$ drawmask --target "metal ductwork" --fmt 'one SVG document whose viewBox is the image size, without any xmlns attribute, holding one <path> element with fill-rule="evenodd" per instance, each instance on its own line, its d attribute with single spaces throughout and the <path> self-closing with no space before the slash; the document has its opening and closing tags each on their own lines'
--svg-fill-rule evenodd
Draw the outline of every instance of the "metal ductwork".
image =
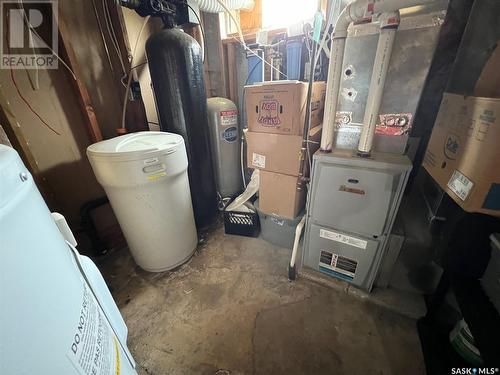
<svg viewBox="0 0 500 375">
<path fill-rule="evenodd" d="M 325 107 L 321 148 L 322 152 L 332 152 L 333 138 L 339 93 L 342 65 L 348 26 L 352 23 L 363 20 L 371 20 L 373 15 L 382 13 L 383 26 L 381 29 L 383 36 L 378 46 L 377 55 L 374 64 L 374 73 L 370 87 L 369 97 L 365 114 L 365 120 L 358 150 L 359 156 L 366 156 L 370 155 L 377 115 L 380 108 L 380 96 L 382 92 L 394 39 L 394 30 L 399 23 L 398 9 L 429 3 L 431 0 L 356 0 L 346 6 L 339 16 L 332 35 L 332 45 L 330 49 L 330 58 Z"/>
<path fill-rule="evenodd" d="M 218 0 L 195 0 L 196 4 L 198 4 L 200 10 L 204 12 L 215 13 L 224 12 L 225 10 L 224 8 Z M 249 10 L 253 9 L 254 5 L 254 0 L 221 0 L 228 9 L 233 10 Z"/>
</svg>

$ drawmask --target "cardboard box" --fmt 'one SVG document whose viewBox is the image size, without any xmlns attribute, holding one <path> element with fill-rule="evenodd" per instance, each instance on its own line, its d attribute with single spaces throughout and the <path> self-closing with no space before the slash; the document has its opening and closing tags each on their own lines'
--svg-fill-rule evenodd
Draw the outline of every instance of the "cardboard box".
<svg viewBox="0 0 500 375">
<path fill-rule="evenodd" d="M 306 188 L 305 184 L 301 183 L 298 177 L 261 170 L 260 173 L 259 198 L 259 209 L 266 214 L 274 214 L 289 219 L 294 219 L 302 210 L 305 204 L 306 194 Z M 296 189 L 299 185 L 301 190 Z"/>
<path fill-rule="evenodd" d="M 298 176 L 301 164 L 305 157 L 301 150 L 302 146 L 302 136 L 296 136 L 253 132 L 246 130 L 245 135 L 247 143 L 247 163 L 249 168 L 265 170 L 272 172 L 285 174 L 294 176 Z M 322 127 L 316 127 L 310 130 L 309 136 L 309 140 L 318 143 L 310 144 L 310 149 L 311 155 L 319 148 L 319 144 L 321 137 L 321 131 Z"/>
<path fill-rule="evenodd" d="M 306 109 L 308 83 L 296 81 L 274 81 L 245 87 L 245 98 L 248 127 L 251 132 L 271 133 L 275 134 L 298 135 L 302 136 Z M 313 86 L 311 102 L 311 128 L 321 124 L 323 117 L 324 104 L 326 92 L 326 86 L 325 82 L 315 82 Z"/>
<path fill-rule="evenodd" d="M 496 216 L 500 216 L 500 99 L 476 97 L 465 97 L 445 92 L 422 165 L 456 203 L 469 212 L 478 212 Z"/>
</svg>

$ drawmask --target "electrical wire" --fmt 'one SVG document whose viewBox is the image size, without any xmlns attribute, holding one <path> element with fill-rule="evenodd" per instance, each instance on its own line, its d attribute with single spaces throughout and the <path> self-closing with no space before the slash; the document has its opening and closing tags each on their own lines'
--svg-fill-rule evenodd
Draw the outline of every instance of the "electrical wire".
<svg viewBox="0 0 500 375">
<path fill-rule="evenodd" d="M 244 144 L 245 140 L 243 136 L 241 137 L 240 148 L 240 156 L 241 172 L 244 188 L 246 189 L 247 186 L 246 181 L 244 163 Z M 258 65 L 257 63 L 250 71 L 244 84 L 244 86 L 246 86 L 251 76 L 257 67 Z M 242 110 L 241 112 L 243 113 L 243 109 L 245 105 L 245 89 L 243 89 L 242 99 L 242 103 L 240 107 Z M 239 117 L 242 118 L 242 116 Z"/>
<path fill-rule="evenodd" d="M 106 4 L 106 0 L 102 0 L 101 3 L 103 11 L 106 27 L 111 41 L 121 65 L 123 73 L 126 74 L 126 70 L 124 62 L 122 56 L 121 52 L 111 20 L 111 16 L 109 12 L 109 9 Z"/>
<path fill-rule="evenodd" d="M 31 24 L 27 24 L 28 28 L 32 31 L 35 36 L 39 38 L 39 40 L 45 44 L 45 48 L 49 49 L 52 53 L 63 65 L 70 73 L 72 76 L 74 80 L 78 80 L 76 75 L 69 65 L 52 49 L 36 31 L 32 26 Z"/>
<path fill-rule="evenodd" d="M 128 95 L 130 88 L 132 80 L 133 74 L 132 75 L 132 68 L 129 73 L 123 102 L 123 108 L 121 125 L 121 129 L 126 129 L 125 121 L 126 119 L 126 111 L 128 100 Z M 149 20 L 151 16 L 146 16 L 142 24 L 133 49 L 130 64 L 132 66 L 135 56 L 137 47 L 145 27 Z"/>
<path fill-rule="evenodd" d="M 128 77 L 128 75 L 132 73 L 133 70 L 141 67 L 147 64 L 149 62 L 145 61 L 132 67 L 129 70 L 121 79 L 121 82 L 124 87 L 126 87 L 126 82 L 124 82 L 124 79 Z"/>
<path fill-rule="evenodd" d="M 103 30 L 102 25 L 95 2 L 95 0 L 92 0 L 92 4 L 95 16 L 98 26 L 101 37 L 102 42 L 104 47 L 108 62 L 111 72 L 114 72 L 114 70 L 111 59 L 108 46 L 105 38 Z"/>
<path fill-rule="evenodd" d="M 25 69 L 31 85 L 34 90 L 39 90 L 39 69 L 37 64 L 35 64 L 35 83 L 32 82 L 31 77 L 27 69 Z M 28 18 L 27 19 L 25 8 L 24 10 L 24 5 L 22 0 L 17 0 L 18 4 L 21 8 L 23 12 L 23 20 L 26 25 L 27 25 L 29 29 L 31 25 Z M 32 48 L 32 52 L 36 60 L 37 56 L 33 40 L 33 36 L 30 31 L 29 35 L 30 41 L 30 42 L 33 47 Z"/>
<path fill-rule="evenodd" d="M 40 114 L 38 114 L 34 108 L 33 108 L 29 102 L 23 95 L 15 79 L 14 72 L 12 68 L 10 68 L 10 74 L 11 80 L 13 84 L 16 89 L 17 93 L 20 98 L 26 105 L 31 112 L 49 129 L 57 135 L 61 136 L 61 133 L 56 130 L 43 119 Z"/>
<path fill-rule="evenodd" d="M 18 95 L 28 108 L 46 127 L 60 137 L 61 134 L 46 121 L 42 117 L 32 106 L 29 101 L 25 98 L 20 89 L 15 78 L 14 71 L 10 66 L 10 77 Z M 8 53 L 10 54 L 9 32 L 7 29 L 5 36 Z"/>
<path fill-rule="evenodd" d="M 226 11 L 237 28 L 240 39 L 239 42 L 238 39 L 233 36 L 233 40 L 234 39 L 240 43 L 246 51 L 256 56 L 260 59 L 272 69 L 276 70 L 279 74 L 283 75 L 286 78 L 288 78 L 287 75 L 282 72 L 264 59 L 252 50 L 246 45 L 242 31 L 239 23 L 233 13 L 227 6 L 223 0 L 216 0 L 224 9 Z"/>
</svg>

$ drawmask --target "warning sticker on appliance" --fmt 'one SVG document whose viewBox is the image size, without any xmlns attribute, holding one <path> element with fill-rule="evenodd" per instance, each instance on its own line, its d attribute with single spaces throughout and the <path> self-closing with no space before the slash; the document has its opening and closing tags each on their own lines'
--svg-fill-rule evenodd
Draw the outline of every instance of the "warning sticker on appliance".
<svg viewBox="0 0 500 375">
<path fill-rule="evenodd" d="M 412 113 L 392 113 L 388 114 L 379 114 L 379 122 L 376 126 L 376 134 L 381 134 L 393 136 L 400 136 L 408 133 L 412 126 Z"/>
<path fill-rule="evenodd" d="M 320 229 L 320 237 L 330 240 L 342 243 L 362 249 L 366 249 L 367 245 L 367 241 L 357 238 L 340 233 L 337 232 Z"/>
<path fill-rule="evenodd" d="M 72 338 L 72 342 L 68 344 L 69 349 L 66 355 L 81 375 L 105 375 L 118 374 L 120 370 L 120 358 L 118 342 L 106 318 L 102 312 L 89 287 L 83 282 L 84 289 L 82 302 L 79 316 L 75 322 L 75 326 Z"/>
<path fill-rule="evenodd" d="M 252 158 L 252 166 L 256 167 L 257 168 L 265 168 L 266 162 L 266 157 L 263 155 L 255 153 L 253 153 Z"/>
<path fill-rule="evenodd" d="M 474 183 L 461 173 L 457 170 L 455 170 L 452 175 L 447 185 L 449 189 L 453 192 L 463 201 L 465 201 L 469 194 L 474 184 Z"/>
<path fill-rule="evenodd" d="M 237 124 L 237 111 L 235 110 L 229 110 L 227 111 L 222 111 L 220 112 L 221 124 L 223 126 L 236 126 Z"/>
</svg>

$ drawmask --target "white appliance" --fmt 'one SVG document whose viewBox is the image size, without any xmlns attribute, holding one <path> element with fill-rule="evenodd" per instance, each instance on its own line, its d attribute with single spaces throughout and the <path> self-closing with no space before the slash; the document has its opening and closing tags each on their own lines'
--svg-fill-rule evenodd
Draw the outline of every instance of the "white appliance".
<svg viewBox="0 0 500 375">
<path fill-rule="evenodd" d="M 146 271 L 159 272 L 175 268 L 189 259 L 197 246 L 197 235 L 192 207 L 187 169 L 188 163 L 184 141 L 181 135 L 163 132 L 145 131 L 121 136 L 94 144 L 88 147 L 87 154 L 97 179 L 104 188 L 127 241 L 132 255 L 137 264 Z"/>
<path fill-rule="evenodd" d="M 98 269 L 89 258 L 79 255 L 74 247 L 76 243 L 63 217 L 57 214 L 52 216 L 35 185 L 32 177 L 23 164 L 16 151 L 9 147 L 0 145 L 0 374 L 30 375 L 35 374 L 74 374 L 87 375 L 136 374 L 134 361 L 126 345 L 127 328 Z"/>
</svg>

